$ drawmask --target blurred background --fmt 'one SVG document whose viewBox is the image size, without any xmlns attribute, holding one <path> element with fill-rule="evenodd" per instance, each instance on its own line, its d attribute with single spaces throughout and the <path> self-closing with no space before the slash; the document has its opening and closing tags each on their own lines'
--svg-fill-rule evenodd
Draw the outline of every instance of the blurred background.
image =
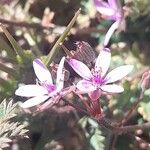
<svg viewBox="0 0 150 150">
<path fill-rule="evenodd" d="M 70 51 L 77 51 L 76 41 L 84 41 L 90 44 L 97 57 L 103 46 L 104 37 L 106 33 L 113 21 L 103 19 L 101 15 L 96 9 L 92 0 L 6 0 L 0 0 L 0 23 L 2 23 L 24 51 L 26 59 L 16 56 L 14 49 L 10 42 L 1 29 L 0 34 L 0 111 L 1 123 L 0 128 L 2 132 L 0 132 L 0 145 L 5 144 L 1 147 L 5 149 L 20 150 L 34 149 L 37 150 L 106 150 L 110 149 L 113 142 L 112 133 L 110 130 L 100 126 L 93 120 L 78 112 L 74 109 L 61 103 L 42 113 L 28 113 L 23 111 L 18 107 L 13 108 L 14 104 L 10 103 L 12 98 L 15 102 L 26 100 L 22 98 L 15 96 L 14 93 L 18 85 L 35 83 L 35 77 L 32 65 L 32 60 L 37 57 L 43 57 L 47 55 L 58 38 L 63 32 L 65 28 L 74 15 L 77 10 L 81 7 L 81 13 L 65 41 L 64 44 Z M 125 31 L 117 30 L 113 35 L 108 45 L 111 49 L 112 54 L 111 69 L 124 64 L 130 64 L 134 65 L 134 71 L 126 79 L 121 82 L 125 90 L 122 94 L 113 96 L 109 95 L 102 98 L 101 103 L 103 110 L 107 117 L 114 121 L 119 122 L 123 117 L 125 112 L 131 108 L 132 104 L 136 101 L 139 96 L 141 88 L 141 77 L 143 73 L 149 69 L 150 59 L 150 0 L 120 0 L 125 19 Z M 150 141 L 150 130 L 137 130 L 134 134 L 145 140 L 140 142 L 129 135 L 120 135 L 115 142 L 115 148 L 118 150 L 150 149 L 148 146 Z M 147 90 L 143 100 L 135 111 L 133 115 L 127 123 L 128 125 L 139 124 L 150 121 L 150 90 Z M 72 94 L 66 97 L 71 101 L 76 101 L 80 103 L 80 99 Z M 58 63 L 60 59 L 65 53 L 61 49 L 54 62 Z M 70 80 L 76 79 L 76 74 L 65 65 L 70 72 Z"/>
</svg>

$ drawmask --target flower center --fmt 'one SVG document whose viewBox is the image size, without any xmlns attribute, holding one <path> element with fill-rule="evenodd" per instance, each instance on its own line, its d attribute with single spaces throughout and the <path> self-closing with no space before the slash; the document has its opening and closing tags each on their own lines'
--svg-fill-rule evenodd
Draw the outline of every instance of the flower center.
<svg viewBox="0 0 150 150">
<path fill-rule="evenodd" d="M 101 71 L 95 71 L 95 70 L 92 72 L 93 76 L 92 81 L 93 85 L 96 85 L 97 87 L 101 86 L 104 82 L 104 80 L 101 76 Z"/>
<path fill-rule="evenodd" d="M 43 85 L 44 89 L 45 87 L 48 92 L 49 93 L 50 93 L 56 90 L 56 86 L 52 84 L 42 83 L 42 87 Z"/>
<path fill-rule="evenodd" d="M 47 85 L 47 89 L 49 93 L 50 93 L 56 90 L 56 86 L 54 85 Z"/>
</svg>

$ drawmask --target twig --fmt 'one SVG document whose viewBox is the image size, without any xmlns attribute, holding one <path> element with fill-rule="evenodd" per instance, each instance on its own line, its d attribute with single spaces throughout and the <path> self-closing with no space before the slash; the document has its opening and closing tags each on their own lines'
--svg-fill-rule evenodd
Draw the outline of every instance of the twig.
<svg viewBox="0 0 150 150">
<path fill-rule="evenodd" d="M 77 105 L 74 104 L 69 102 L 63 98 L 62 99 L 67 105 L 71 106 L 77 110 L 89 116 L 89 113 L 85 110 Z"/>
<path fill-rule="evenodd" d="M 46 27 L 39 23 L 29 23 L 24 21 L 20 22 L 18 20 L 18 22 L 10 20 L 5 20 L 7 19 L 0 18 L 0 23 L 7 25 L 21 27 L 29 28 L 39 30 L 46 30 L 44 29 L 48 30 L 52 30 L 57 26 L 53 25 L 52 27 Z M 103 33 L 107 31 L 107 29 L 98 29 L 94 27 L 89 27 L 85 28 L 81 28 L 83 29 L 76 28 L 72 28 L 70 32 L 71 32 L 71 34 L 83 35 L 87 34 L 96 33 Z"/>
<path fill-rule="evenodd" d="M 93 112 L 88 103 L 86 102 L 81 94 L 78 94 L 76 93 L 79 97 L 82 102 L 85 106 L 87 110 L 91 113 L 93 113 Z"/>
<path fill-rule="evenodd" d="M 135 131 L 139 129 L 145 130 L 143 129 L 149 129 L 150 127 L 150 122 L 145 123 L 138 125 L 132 125 L 121 127 L 114 126 L 112 122 L 107 119 L 103 117 L 101 117 L 98 121 L 99 124 L 104 126 L 105 127 L 109 129 L 113 132 L 119 134 L 125 134 L 129 132 L 130 133 Z"/>
<path fill-rule="evenodd" d="M 128 111 L 126 115 L 123 119 L 118 125 L 118 127 L 120 127 L 122 128 L 119 129 L 123 128 L 121 129 L 123 130 L 127 130 L 127 132 L 130 132 L 128 130 L 133 130 L 134 128 L 135 127 L 135 131 L 137 126 L 135 126 L 132 128 L 132 126 L 127 126 L 127 129 L 126 127 L 122 127 L 121 126 L 122 126 L 127 122 L 134 111 L 137 107 L 140 101 L 143 99 L 144 95 L 144 91 L 141 91 L 140 97 L 138 99 L 136 103 L 134 103 L 134 104 L 130 110 Z M 114 135 L 113 136 L 113 140 L 112 138 L 111 146 L 112 150 L 114 149 L 115 145 L 115 144 L 117 140 L 118 135 L 116 134 Z"/>
<path fill-rule="evenodd" d="M 75 28 L 72 28 L 71 33 L 73 34 L 82 35 L 94 33 L 104 33 L 108 30 L 106 28 L 100 29 L 98 29 L 94 27 L 90 27 L 86 28 L 79 29 Z"/>
<path fill-rule="evenodd" d="M 0 62 L 0 70 L 7 73 L 11 76 L 15 78 L 18 76 L 16 70 L 7 66 L 8 65 L 4 65 L 4 64 Z"/>
<path fill-rule="evenodd" d="M 0 18 L 0 23 L 9 25 L 13 26 L 17 26 L 21 27 L 30 28 L 39 29 L 37 30 L 51 29 L 49 27 L 45 27 L 38 23 L 32 23 L 22 22 L 18 22 L 10 20 L 5 20 L 7 19 Z"/>
</svg>

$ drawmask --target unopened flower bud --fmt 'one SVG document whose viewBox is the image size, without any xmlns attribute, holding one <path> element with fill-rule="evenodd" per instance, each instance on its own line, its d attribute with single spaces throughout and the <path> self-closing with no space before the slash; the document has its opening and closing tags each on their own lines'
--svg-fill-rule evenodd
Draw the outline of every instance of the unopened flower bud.
<svg viewBox="0 0 150 150">
<path fill-rule="evenodd" d="M 150 71 L 145 72 L 142 76 L 141 85 L 142 90 L 145 90 L 150 88 Z"/>
<path fill-rule="evenodd" d="M 81 41 L 80 41 L 76 42 L 76 44 L 77 46 L 76 51 L 71 51 L 73 52 L 73 56 L 74 58 L 83 62 L 87 64 L 89 64 L 93 61 L 95 60 L 95 54 L 93 49 L 87 42 Z"/>
</svg>

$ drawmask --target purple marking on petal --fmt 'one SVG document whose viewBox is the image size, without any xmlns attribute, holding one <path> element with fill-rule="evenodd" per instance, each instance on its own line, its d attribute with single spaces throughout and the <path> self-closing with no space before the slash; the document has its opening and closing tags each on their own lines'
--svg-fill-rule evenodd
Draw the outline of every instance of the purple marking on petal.
<svg viewBox="0 0 150 150">
<path fill-rule="evenodd" d="M 42 62 L 40 59 L 34 59 L 35 64 L 36 63 L 41 67 L 47 70 L 47 68 Z"/>
<path fill-rule="evenodd" d="M 50 93 L 56 90 L 56 85 L 44 83 L 40 84 L 49 92 L 47 93 Z"/>
<path fill-rule="evenodd" d="M 47 89 L 49 93 L 54 92 L 52 91 L 56 90 L 56 86 L 54 85 L 47 85 Z"/>
<path fill-rule="evenodd" d="M 103 51 L 110 52 L 110 49 L 108 48 L 103 48 Z"/>
<path fill-rule="evenodd" d="M 98 85 L 100 85 L 102 82 L 102 80 L 100 76 L 95 76 L 94 78 L 93 76 L 92 82 L 93 80 L 93 84 Z"/>
<path fill-rule="evenodd" d="M 89 68 L 83 63 L 82 62 L 75 59 L 68 59 L 68 62 L 70 66 L 74 69 L 77 74 L 78 74 L 83 78 L 89 80 L 92 78 L 92 74 Z"/>
</svg>

